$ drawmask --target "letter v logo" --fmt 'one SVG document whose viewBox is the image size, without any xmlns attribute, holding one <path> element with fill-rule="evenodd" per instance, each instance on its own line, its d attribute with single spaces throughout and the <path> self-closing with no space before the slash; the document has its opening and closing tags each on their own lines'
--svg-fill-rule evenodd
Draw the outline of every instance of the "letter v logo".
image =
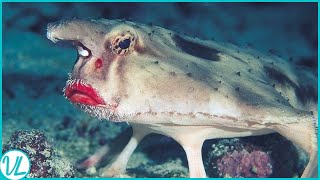
<svg viewBox="0 0 320 180">
<path fill-rule="evenodd" d="M 1 159 L 1 166 L 0 164 L 1 171 L 4 176 L 9 179 L 20 179 L 24 177 L 29 173 L 30 167 L 30 161 L 27 155 L 23 152 L 19 150 L 10 150 L 3 155 Z"/>
</svg>

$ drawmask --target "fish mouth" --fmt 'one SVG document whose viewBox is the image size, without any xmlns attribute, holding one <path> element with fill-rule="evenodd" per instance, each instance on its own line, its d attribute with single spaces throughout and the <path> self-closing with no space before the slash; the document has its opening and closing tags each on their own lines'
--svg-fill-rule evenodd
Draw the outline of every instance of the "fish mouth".
<svg viewBox="0 0 320 180">
<path fill-rule="evenodd" d="M 94 89 L 93 87 L 85 83 L 81 80 L 77 80 L 67 84 L 67 85 L 64 93 L 66 97 L 69 100 L 73 103 L 77 103 L 94 106 L 105 105 L 107 104 L 104 101 L 98 94 Z"/>
</svg>

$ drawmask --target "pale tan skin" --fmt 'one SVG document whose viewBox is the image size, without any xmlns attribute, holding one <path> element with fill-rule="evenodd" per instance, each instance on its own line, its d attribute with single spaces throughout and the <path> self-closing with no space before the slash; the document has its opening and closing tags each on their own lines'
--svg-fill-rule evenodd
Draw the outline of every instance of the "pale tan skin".
<svg viewBox="0 0 320 180">
<path fill-rule="evenodd" d="M 277 132 L 305 150 L 311 158 L 301 177 L 317 177 L 317 139 L 315 130 L 317 126 L 317 97 L 302 92 L 317 92 L 317 77 L 303 67 L 295 68 L 287 62 L 277 57 L 262 55 L 248 48 L 240 48 L 232 45 L 200 40 L 184 36 L 180 36 L 183 40 L 176 37 L 177 33 L 158 27 L 144 25 L 127 21 L 109 20 L 102 19 L 89 21 L 81 20 L 64 21 L 53 24 L 49 24 L 47 36 L 51 41 L 66 40 L 78 41 L 91 51 L 91 55 L 86 58 L 80 56 L 75 65 L 69 81 L 81 80 L 82 83 L 91 84 L 108 105 L 92 106 L 77 104 L 87 112 L 95 116 L 113 121 L 127 121 L 133 126 L 133 135 L 126 147 L 111 165 L 107 167 L 102 175 L 108 177 L 116 176 L 125 172 L 127 163 L 131 155 L 143 137 L 151 133 L 158 133 L 171 137 L 181 144 L 187 155 L 190 177 L 206 177 L 201 154 L 202 143 L 207 139 L 241 137 Z M 126 52 L 118 53 L 113 44 L 117 37 L 135 37 Z M 101 156 L 107 152 L 106 148 L 90 158 L 96 163 Z M 95 63 L 101 57 L 103 61 L 102 68 L 96 68 Z M 313 91 L 305 91 L 303 87 L 308 86 Z M 188 42 L 194 43 L 188 47 Z"/>
</svg>

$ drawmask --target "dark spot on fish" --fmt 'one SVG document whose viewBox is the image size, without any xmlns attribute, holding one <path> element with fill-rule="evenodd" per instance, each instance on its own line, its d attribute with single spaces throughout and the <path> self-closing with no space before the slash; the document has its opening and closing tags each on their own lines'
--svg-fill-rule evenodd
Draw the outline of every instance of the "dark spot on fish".
<svg viewBox="0 0 320 180">
<path fill-rule="evenodd" d="M 187 40 L 183 38 L 178 35 L 175 35 L 174 34 L 173 39 L 178 47 L 183 51 L 193 56 L 203 59 L 211 61 L 219 61 L 220 59 L 218 55 L 219 51 L 215 49 Z"/>
<path fill-rule="evenodd" d="M 260 59 L 260 56 L 258 56 L 255 58 Z"/>
<path fill-rule="evenodd" d="M 173 72 L 168 73 L 172 76 L 176 76 L 176 74 L 177 73 Z"/>
<path fill-rule="evenodd" d="M 237 87 L 234 89 L 239 92 L 241 90 L 239 89 L 241 88 Z"/>
<path fill-rule="evenodd" d="M 149 36 L 153 35 L 150 33 L 152 32 L 148 33 Z"/>
<path fill-rule="evenodd" d="M 158 64 L 159 64 L 159 61 L 156 61 L 153 63 Z"/>
<path fill-rule="evenodd" d="M 277 100 L 280 104 L 280 99 L 278 99 Z"/>
<path fill-rule="evenodd" d="M 248 73 L 249 71 L 251 74 L 252 70 L 253 69 L 248 69 Z"/>
<path fill-rule="evenodd" d="M 190 72 L 186 74 L 188 75 L 186 76 L 192 77 L 192 73 Z"/>
<path fill-rule="evenodd" d="M 150 32 L 154 34 L 155 32 L 155 30 L 153 30 Z"/>
<path fill-rule="evenodd" d="M 222 83 L 221 79 L 219 82 L 220 83 Z"/>
<path fill-rule="evenodd" d="M 272 87 L 275 88 L 275 84 L 272 84 Z"/>
<path fill-rule="evenodd" d="M 236 73 L 239 77 L 241 75 L 240 72 L 240 71 L 236 72 Z"/>
</svg>

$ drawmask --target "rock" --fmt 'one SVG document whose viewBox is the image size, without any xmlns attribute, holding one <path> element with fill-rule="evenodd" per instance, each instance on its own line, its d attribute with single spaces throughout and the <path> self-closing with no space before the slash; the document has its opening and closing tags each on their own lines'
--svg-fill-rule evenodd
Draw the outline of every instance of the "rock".
<svg viewBox="0 0 320 180">
<path fill-rule="evenodd" d="M 74 177 L 74 170 L 69 161 L 59 156 L 53 148 L 53 147 L 47 139 L 44 133 L 40 131 L 34 130 L 29 131 L 25 130 L 15 131 L 11 136 L 9 141 L 4 144 L 3 153 L 11 149 L 16 149 L 20 150 L 24 152 L 29 156 L 31 164 L 31 168 L 30 172 L 27 176 L 28 178 L 53 177 Z"/>
</svg>

